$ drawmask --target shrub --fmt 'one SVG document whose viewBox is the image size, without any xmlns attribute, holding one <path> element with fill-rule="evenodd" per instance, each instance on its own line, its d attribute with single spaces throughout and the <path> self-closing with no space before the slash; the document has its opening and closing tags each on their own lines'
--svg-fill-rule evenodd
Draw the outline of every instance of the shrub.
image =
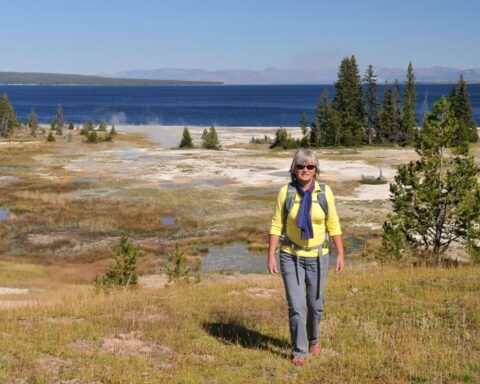
<svg viewBox="0 0 480 384">
<path fill-rule="evenodd" d="M 265 135 L 264 134 L 264 138 L 257 138 L 253 136 L 250 141 L 251 144 L 272 144 L 272 140 L 269 136 Z"/>
<path fill-rule="evenodd" d="M 87 142 L 90 143 L 98 143 L 100 140 L 96 132 L 96 131 L 91 130 L 93 131 L 88 131 L 86 134 Z"/>
<path fill-rule="evenodd" d="M 166 270 L 168 277 L 168 282 L 179 283 L 191 283 L 191 271 L 188 265 L 187 266 L 186 258 L 183 252 L 179 249 L 178 244 L 176 244 L 174 253 L 169 256 L 169 261 L 166 266 Z M 200 276 L 198 273 L 194 276 L 195 282 L 200 282 Z"/>
<path fill-rule="evenodd" d="M 367 176 L 361 175 L 361 178 L 360 183 L 363 184 L 375 185 L 382 184 L 387 184 L 388 182 L 385 178 L 381 177 L 377 177 Z"/>
<path fill-rule="evenodd" d="M 136 270 L 137 260 L 140 255 L 139 248 L 134 246 L 128 241 L 128 237 L 125 235 L 121 235 L 118 245 L 112 247 L 112 251 L 115 259 L 115 264 L 105 275 L 96 277 L 94 283 L 97 289 L 107 289 L 115 286 L 132 287 L 137 285 L 138 276 Z"/>
<path fill-rule="evenodd" d="M 52 142 L 56 141 L 55 136 L 54 138 L 53 132 L 51 129 L 47 137 L 47 141 Z"/>
<path fill-rule="evenodd" d="M 80 130 L 80 134 L 83 135 L 87 135 L 88 133 L 89 132 L 94 130 L 95 125 L 92 119 L 88 119 L 87 122 L 84 123 L 82 129 Z"/>
<path fill-rule="evenodd" d="M 98 130 L 102 132 L 106 132 L 107 131 L 107 127 L 106 122 L 102 120 L 99 125 L 99 126 Z"/>
<path fill-rule="evenodd" d="M 285 128 L 279 128 L 276 132 L 274 141 L 271 145 L 270 148 L 277 148 L 277 147 L 285 149 L 292 149 L 299 148 L 300 146 L 300 140 L 296 140 L 290 136 Z"/>
</svg>

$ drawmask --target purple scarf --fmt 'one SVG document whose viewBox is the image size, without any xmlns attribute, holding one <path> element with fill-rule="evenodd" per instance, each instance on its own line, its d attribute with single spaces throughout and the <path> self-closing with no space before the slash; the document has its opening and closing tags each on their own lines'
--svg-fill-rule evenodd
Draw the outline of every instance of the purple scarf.
<svg viewBox="0 0 480 384">
<path fill-rule="evenodd" d="M 304 240 L 313 238 L 313 230 L 311 214 L 312 204 L 312 192 L 315 187 L 315 181 L 313 181 L 310 187 L 305 191 L 304 191 L 302 186 L 296 181 L 293 183 L 302 199 L 300 207 L 297 216 L 296 227 L 301 229 L 301 239 Z"/>
</svg>

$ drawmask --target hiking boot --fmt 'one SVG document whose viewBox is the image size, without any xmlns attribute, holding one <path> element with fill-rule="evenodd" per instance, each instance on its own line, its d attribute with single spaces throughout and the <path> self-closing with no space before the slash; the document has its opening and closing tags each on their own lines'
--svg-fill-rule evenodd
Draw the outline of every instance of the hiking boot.
<svg viewBox="0 0 480 384">
<path fill-rule="evenodd" d="M 321 347 L 319 343 L 313 345 L 311 345 L 309 349 L 309 353 L 314 356 L 317 355 L 319 355 L 321 352 Z"/>
<path fill-rule="evenodd" d="M 305 358 L 301 357 L 296 357 L 292 358 L 291 362 L 295 365 L 299 365 L 300 366 L 304 364 L 305 362 Z"/>
</svg>

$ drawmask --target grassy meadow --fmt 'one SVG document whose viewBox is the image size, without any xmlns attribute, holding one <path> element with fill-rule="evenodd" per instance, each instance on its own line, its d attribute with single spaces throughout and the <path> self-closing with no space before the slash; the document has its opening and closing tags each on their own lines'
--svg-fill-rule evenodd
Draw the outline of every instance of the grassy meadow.
<svg viewBox="0 0 480 384">
<path fill-rule="evenodd" d="M 286 303 L 281 278 L 260 274 L 217 273 L 203 275 L 200 283 L 145 287 L 96 292 L 92 283 L 94 277 L 105 272 L 113 262 L 111 248 L 124 232 L 141 251 L 137 269 L 140 275 L 155 278 L 165 271 L 165 263 L 177 244 L 195 270 L 210 247 L 241 242 L 260 258 L 266 254 L 268 226 L 276 196 L 276 187 L 222 183 L 209 189 L 195 184 L 181 154 L 175 164 L 184 183 L 157 184 L 146 170 L 159 166 L 144 159 L 144 168 L 130 168 L 130 159 L 115 157 L 112 151 L 157 150 L 156 145 L 133 133 L 119 134 L 112 143 L 84 144 L 75 130 L 72 138 L 58 137 L 56 142 L 47 143 L 44 138 L 19 138 L 0 142 L 0 206 L 9 216 L 0 221 L 0 383 L 394 383 L 480 383 L 480 274 L 477 266 L 467 264 L 454 268 L 413 268 L 380 265 L 373 260 L 380 243 L 380 227 L 391 206 L 387 200 L 337 200 L 337 206 L 345 237 L 369 237 L 355 256 L 362 262 L 348 267 L 341 276 L 330 271 L 324 318 L 320 329 L 323 352 L 300 368 L 291 365 Z M 323 158 L 341 161 L 362 160 L 369 164 L 389 166 L 398 159 L 363 148 L 356 150 L 325 151 Z M 265 152 L 266 145 L 246 145 L 249 152 L 238 161 L 261 162 L 292 158 L 292 152 Z M 349 196 L 361 184 L 359 179 L 333 179 L 330 184 L 337 195 Z M 414 153 L 399 149 L 406 160 Z M 480 146 L 476 145 L 473 152 L 478 160 Z M 160 218 L 174 218 L 173 226 Z M 233 145 L 232 153 L 246 146 Z M 210 156 L 202 152 L 198 161 Z"/>
<path fill-rule="evenodd" d="M 91 286 L 58 282 L 47 290 L 33 293 L 32 303 L 22 307 L 3 309 L 0 324 L 1 333 L 0 382 L 12 382 L 17 379 L 35 383 L 73 382 L 134 383 L 379 383 L 474 383 L 480 380 L 479 351 L 479 268 L 467 266 L 450 269 L 414 269 L 357 266 L 347 269 L 342 276 L 329 275 L 326 312 L 321 328 L 322 355 L 309 359 L 303 368 L 293 367 L 289 360 L 289 342 L 286 307 L 281 278 L 257 275 L 237 276 L 211 275 L 198 284 L 172 286 L 162 289 L 117 290 L 106 294 L 96 294 Z M 6 263 L 1 265 L 0 284 L 11 284 L 16 275 L 21 282 L 31 278 L 38 282 L 49 277 L 51 267 L 19 266 Z"/>
</svg>

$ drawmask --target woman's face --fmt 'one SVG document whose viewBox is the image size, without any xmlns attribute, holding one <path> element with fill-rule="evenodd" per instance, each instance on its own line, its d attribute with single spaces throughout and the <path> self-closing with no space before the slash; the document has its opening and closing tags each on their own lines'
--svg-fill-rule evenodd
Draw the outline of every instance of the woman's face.
<svg viewBox="0 0 480 384">
<path fill-rule="evenodd" d="M 313 180 L 316 173 L 316 166 L 313 164 L 306 162 L 302 163 L 304 164 L 297 164 L 295 167 L 295 174 L 296 178 L 300 183 L 305 184 L 306 184 Z"/>
</svg>

